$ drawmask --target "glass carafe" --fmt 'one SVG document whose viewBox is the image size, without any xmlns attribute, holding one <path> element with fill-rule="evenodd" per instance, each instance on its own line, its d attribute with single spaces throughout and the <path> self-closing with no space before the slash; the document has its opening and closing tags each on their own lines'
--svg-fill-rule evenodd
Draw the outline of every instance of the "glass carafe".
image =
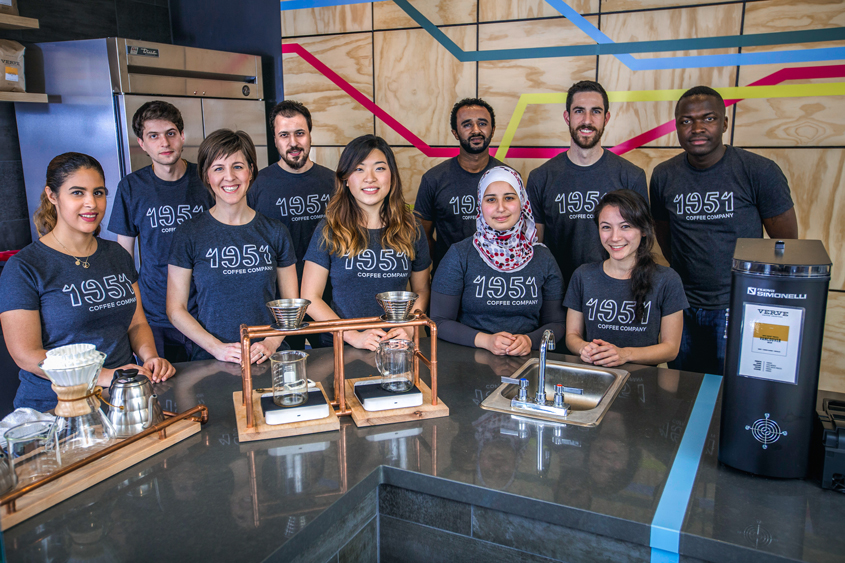
<svg viewBox="0 0 845 563">
<path fill-rule="evenodd" d="M 289 350 L 274 353 L 270 356 L 273 385 L 273 399 L 275 404 L 282 407 L 292 407 L 306 404 L 308 397 L 308 383 L 306 373 L 306 362 L 308 354 L 302 351 Z"/>
<path fill-rule="evenodd" d="M 410 390 L 413 386 L 414 376 L 414 354 L 415 350 L 413 342 L 405 339 L 393 339 L 380 342 L 376 355 L 376 366 L 382 377 L 382 388 L 388 391 L 400 393 Z"/>
<path fill-rule="evenodd" d="M 56 432 L 63 465 L 72 463 L 108 446 L 115 436 L 115 429 L 100 407 L 98 396 L 95 392 L 99 387 L 81 385 L 65 387 L 52 385 L 59 398 L 59 402 L 55 410 L 56 416 Z"/>
</svg>

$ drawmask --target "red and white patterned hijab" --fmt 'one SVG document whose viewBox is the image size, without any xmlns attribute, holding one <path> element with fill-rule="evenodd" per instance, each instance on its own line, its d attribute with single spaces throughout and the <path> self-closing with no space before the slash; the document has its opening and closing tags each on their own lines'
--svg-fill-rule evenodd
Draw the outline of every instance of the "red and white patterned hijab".
<svg viewBox="0 0 845 563">
<path fill-rule="evenodd" d="M 473 236 L 475 247 L 482 259 L 493 269 L 503 272 L 513 272 L 521 270 L 533 258 L 533 245 L 538 244 L 535 223 L 527 193 L 518 172 L 508 167 L 499 166 L 490 169 L 480 178 L 477 194 L 477 206 L 476 232 Z M 515 225 L 506 231 L 495 230 L 486 222 L 481 211 L 483 198 L 488 186 L 496 181 L 503 181 L 512 186 L 516 191 L 521 203 L 521 214 Z"/>
</svg>

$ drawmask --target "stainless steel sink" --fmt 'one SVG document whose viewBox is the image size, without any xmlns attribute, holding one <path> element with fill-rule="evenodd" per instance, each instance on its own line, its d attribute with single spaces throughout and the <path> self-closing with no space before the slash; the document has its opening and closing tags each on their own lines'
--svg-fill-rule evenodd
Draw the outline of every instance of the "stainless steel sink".
<svg viewBox="0 0 845 563">
<path fill-rule="evenodd" d="M 597 426 L 625 383 L 629 375 L 629 371 L 556 361 L 546 361 L 545 389 L 547 396 L 554 396 L 555 384 L 561 384 L 570 392 L 564 391 L 565 402 L 570 406 L 568 414 L 562 416 L 548 412 L 543 412 L 512 406 L 512 400 L 517 396 L 519 389 L 518 385 L 507 383 L 501 385 L 481 403 L 481 407 L 485 409 L 537 419 L 583 426 Z M 533 397 L 536 390 L 539 371 L 539 359 L 531 358 L 511 376 L 515 379 L 527 378 L 529 382 L 528 396 Z"/>
</svg>

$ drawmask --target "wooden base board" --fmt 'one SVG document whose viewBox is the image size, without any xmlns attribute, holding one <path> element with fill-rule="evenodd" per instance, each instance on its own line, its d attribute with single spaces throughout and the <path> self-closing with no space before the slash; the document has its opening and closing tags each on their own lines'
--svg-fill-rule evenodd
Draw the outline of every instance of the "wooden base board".
<svg viewBox="0 0 845 563">
<path fill-rule="evenodd" d="M 329 405 L 329 416 L 321 419 L 277 425 L 267 425 L 260 404 L 260 394 L 253 390 L 253 402 L 254 428 L 247 428 L 246 417 L 246 410 L 242 397 L 242 391 L 233 393 L 233 398 L 237 423 L 239 441 L 244 442 L 277 438 L 332 431 L 340 429 L 340 422 L 333 409 Z M 324 389 L 320 383 L 315 383 L 326 399 L 330 403 Z"/>
<path fill-rule="evenodd" d="M 405 422 L 425 419 L 445 417 L 449 417 L 449 407 L 439 399 L 437 405 L 431 405 L 431 390 L 421 379 L 418 386 L 423 395 L 423 404 L 419 406 L 379 411 L 365 411 L 354 392 L 354 383 L 381 378 L 377 376 L 372 377 L 346 380 L 346 406 L 352 410 L 352 417 L 357 427 L 372 426 Z"/>
<path fill-rule="evenodd" d="M 201 424 L 190 420 L 183 420 L 173 424 L 167 428 L 167 438 L 161 440 L 156 433 L 89 464 L 55 481 L 26 494 L 15 501 L 15 512 L 9 514 L 6 507 L 0 508 L 0 530 L 4 531 L 41 512 L 151 456 L 199 432 Z"/>
</svg>

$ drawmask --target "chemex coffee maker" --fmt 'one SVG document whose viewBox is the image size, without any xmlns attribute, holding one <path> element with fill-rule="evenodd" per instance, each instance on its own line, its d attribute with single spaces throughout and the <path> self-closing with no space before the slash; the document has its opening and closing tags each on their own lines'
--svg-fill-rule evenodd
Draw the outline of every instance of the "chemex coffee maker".
<svg viewBox="0 0 845 563">
<path fill-rule="evenodd" d="M 435 323 L 418 310 L 412 311 L 417 295 L 411 292 L 396 291 L 377 294 L 376 299 L 386 313 L 379 317 L 302 322 L 310 301 L 302 299 L 281 299 L 266 303 L 274 318 L 273 324 L 260 326 L 241 326 L 243 389 L 233 395 L 240 442 L 336 430 L 340 428 L 338 416 L 350 416 L 359 427 L 448 416 L 448 407 L 437 399 L 437 329 Z M 254 389 L 248 352 L 253 338 L 293 334 L 331 333 L 334 341 L 334 384 L 332 399 L 327 395 L 323 386 L 308 379 L 306 375 L 307 352 L 298 351 L 279 351 L 270 357 L 273 389 Z M 343 336 L 345 331 L 396 327 L 413 328 L 413 339 L 393 339 L 381 342 L 374 356 L 378 375 L 352 380 L 345 379 L 344 345 Z M 420 327 L 428 327 L 431 333 L 431 359 L 420 353 Z M 431 388 L 420 379 L 420 362 L 430 368 Z"/>
</svg>

